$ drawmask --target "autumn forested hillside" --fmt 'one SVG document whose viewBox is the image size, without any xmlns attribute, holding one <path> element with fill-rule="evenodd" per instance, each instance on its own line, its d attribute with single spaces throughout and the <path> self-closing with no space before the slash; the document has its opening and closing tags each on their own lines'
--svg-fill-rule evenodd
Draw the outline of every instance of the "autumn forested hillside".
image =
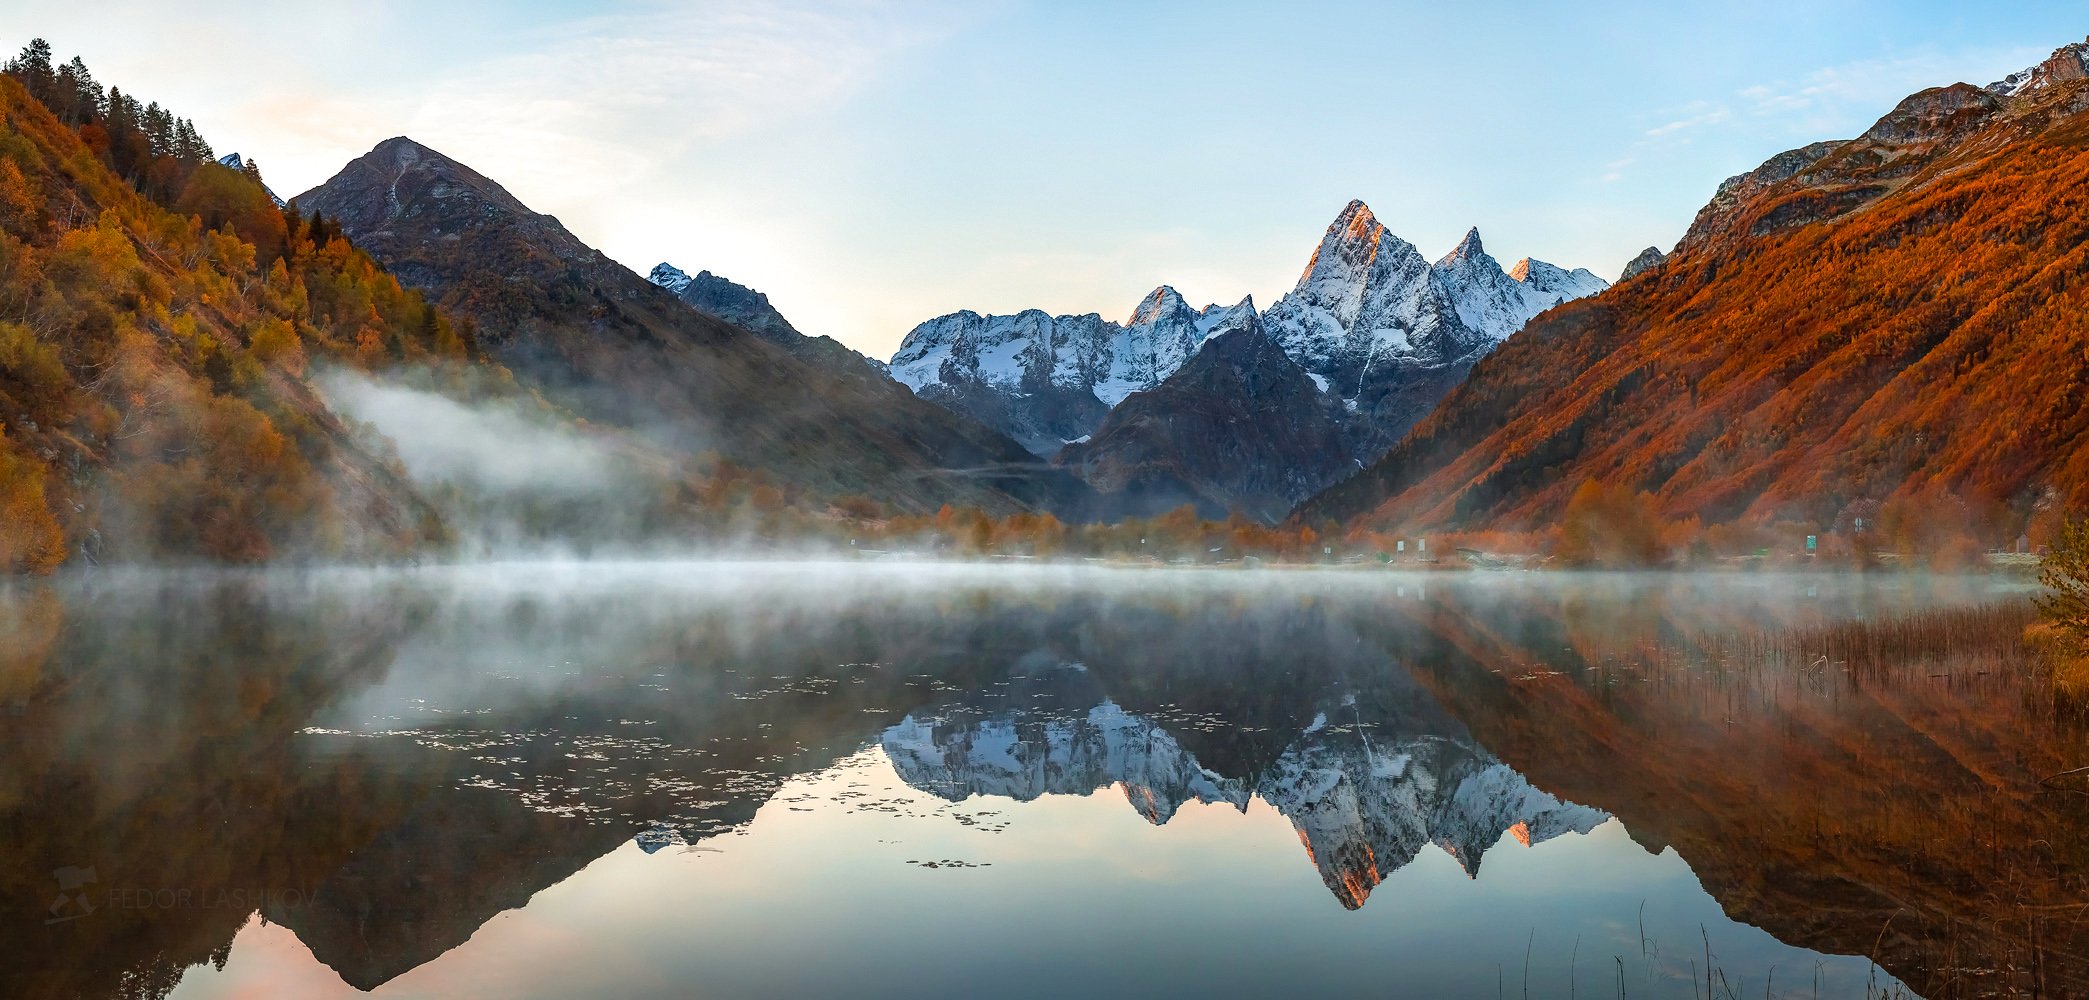
<svg viewBox="0 0 2089 1000">
<path fill-rule="evenodd" d="M 0 82 L 0 572 L 49 569 L 68 559 L 201 559 L 246 562 L 289 556 L 375 555 L 400 551 L 441 531 L 432 512 L 391 464 L 366 450 L 301 377 L 318 360 L 368 368 L 407 360 L 463 359 L 466 348 L 445 319 L 329 229 L 278 207 L 253 173 L 220 166 L 188 123 L 95 82 L 78 60 L 57 68 L 40 42 L 15 59 Z"/>
<path fill-rule="evenodd" d="M 2016 97 L 1962 85 L 1915 94 L 1858 139 L 1795 149 L 1722 186 L 1667 262 L 1599 296 L 1553 310 L 1510 339 L 1383 461 L 1301 508 L 1303 519 L 1339 518 L 1374 528 L 1441 527 L 1537 528 L 1557 522 L 1576 490 L 1591 482 L 1628 495 L 1646 492 L 1648 513 L 1710 525 L 1795 523 L 1810 531 L 1868 530 L 1883 514 L 1949 522 L 1990 544 L 2045 530 L 2067 509 L 2089 506 L 2089 216 L 2089 83 L 2061 81 Z"/>
</svg>

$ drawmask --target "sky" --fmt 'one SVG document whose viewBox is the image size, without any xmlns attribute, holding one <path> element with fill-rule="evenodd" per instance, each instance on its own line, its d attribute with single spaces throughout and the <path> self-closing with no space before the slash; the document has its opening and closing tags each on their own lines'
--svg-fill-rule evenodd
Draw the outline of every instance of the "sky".
<svg viewBox="0 0 2089 1000">
<path fill-rule="evenodd" d="M 1328 222 L 1353 197 L 1433 260 L 1475 225 L 1504 267 L 1527 255 L 1612 278 L 1644 246 L 1671 247 L 1720 180 L 1809 141 L 1855 136 L 1913 91 L 1954 82 L 1989 83 L 2089 34 L 2089 15 L 2077 3 L 1785 2 L 1140 3 L 1026 0 L 640 3 L 186 0 L 0 1 L 0 47 L 45 36 L 63 59 L 79 54 L 99 79 L 191 118 L 219 152 L 241 151 L 284 197 L 312 188 L 383 139 L 402 133 L 470 165 L 640 274 L 662 260 L 761 289 L 799 329 L 886 358 L 916 323 L 951 311 L 1097 313 L 1121 321 L 1154 286 L 1170 283 L 1194 303 L 1274 300 L 1292 286 Z"/>
</svg>

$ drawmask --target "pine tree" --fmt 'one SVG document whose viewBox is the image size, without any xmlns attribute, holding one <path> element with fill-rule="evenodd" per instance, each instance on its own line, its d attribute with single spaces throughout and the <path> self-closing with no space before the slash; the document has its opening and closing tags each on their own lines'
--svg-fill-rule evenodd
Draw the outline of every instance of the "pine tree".
<svg viewBox="0 0 2089 1000">
<path fill-rule="evenodd" d="M 101 88 L 80 58 L 76 56 L 57 70 L 53 109 L 64 123 L 73 127 L 97 121 L 102 117 L 105 99 Z"/>
<path fill-rule="evenodd" d="M 181 119 L 179 125 L 181 132 L 185 137 L 189 150 L 188 159 L 198 163 L 215 159 L 212 149 L 195 128 L 192 121 L 188 119 Z M 253 170 L 251 162 L 247 162 L 249 169 L 258 183 L 259 175 Z"/>
<path fill-rule="evenodd" d="M 173 133 L 173 124 L 170 116 L 156 101 L 148 104 L 144 110 L 141 123 L 149 145 L 151 155 L 155 158 L 172 154 L 174 148 Z"/>
<path fill-rule="evenodd" d="M 34 38 L 17 57 L 6 64 L 5 72 L 16 77 L 24 83 L 31 95 L 48 106 L 53 103 L 56 81 L 52 58 L 52 51 L 48 42 L 41 38 Z"/>
</svg>

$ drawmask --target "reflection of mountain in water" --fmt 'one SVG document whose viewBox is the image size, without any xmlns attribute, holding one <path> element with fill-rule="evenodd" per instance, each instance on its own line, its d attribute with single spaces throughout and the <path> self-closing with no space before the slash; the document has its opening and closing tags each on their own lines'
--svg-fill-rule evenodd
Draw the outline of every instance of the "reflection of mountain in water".
<svg viewBox="0 0 2089 1000">
<path fill-rule="evenodd" d="M 950 710 L 953 717 L 910 715 L 882 735 L 882 747 L 897 773 L 908 784 L 955 802 L 974 795 L 1005 796 L 1022 802 L 1050 794 L 1084 795 L 1117 784 L 1129 802 L 1154 825 L 1164 824 L 1187 802 L 1224 803 L 1245 810 L 1251 796 L 1258 796 L 1291 820 L 1323 879 L 1347 909 L 1362 906 L 1372 889 L 1433 842 L 1475 877 L 1484 852 L 1508 832 L 1528 847 L 1566 833 L 1587 833 L 1607 818 L 1605 812 L 1561 801 L 1535 787 L 1431 712 L 1407 713 L 1406 724 L 1365 722 L 1352 698 L 1333 711 L 1351 722 L 1332 723 L 1320 713 L 1267 769 L 1248 777 L 1226 777 L 1200 764 L 1166 727 L 1105 699 L 1086 712 L 1017 709 L 986 714 Z M 1419 732 L 1412 723 L 1427 718 L 1453 734 Z"/>
<path fill-rule="evenodd" d="M 1245 810 L 1250 791 L 1242 780 L 1223 777 L 1203 767 L 1166 730 L 1107 701 L 1080 716 L 1039 720 L 1005 717 L 951 726 L 912 716 L 884 731 L 883 749 L 901 778 L 912 786 L 955 802 L 973 795 L 999 795 L 1026 802 L 1047 794 L 1084 795 L 1109 785 L 1122 784 L 1127 799 L 1155 825 L 1165 824 L 1182 804 L 1193 799 L 1208 804 L 1224 802 Z"/>
<path fill-rule="evenodd" d="M 2039 885 L 2043 900 L 2082 895 L 2075 802 L 2016 779 L 2011 799 L 1977 797 L 1994 775 L 2053 773 L 2079 765 L 2077 738 L 2008 729 L 2023 700 L 2016 688 L 1916 685 L 1914 693 L 1758 677 L 1781 700 L 1736 717 L 1729 681 L 1694 673 L 1686 686 L 1611 687 L 1586 638 L 1675 634 L 1674 623 L 1733 614 L 1733 585 L 1656 602 L 1618 583 L 1431 584 L 1430 600 L 1404 603 L 1345 577 L 1331 596 L 1264 590 L 1244 573 L 1219 590 L 1156 595 L 1143 575 L 1127 590 L 909 592 L 884 580 L 838 592 L 678 591 L 645 574 L 568 592 L 441 584 L 313 588 L 219 587 L 0 593 L 0 849 L 0 995 L 148 997 L 167 993 L 195 963 L 223 962 L 246 911 L 108 908 L 57 932 L 43 924 L 57 868 L 94 866 L 105 888 L 295 889 L 262 909 L 354 987 L 373 988 L 468 940 L 486 922 L 632 839 L 648 849 L 699 842 L 745 825 L 795 776 L 850 765 L 876 744 L 908 783 L 944 799 L 1084 794 L 1115 784 L 1149 822 L 1166 824 L 1187 801 L 1243 807 L 1256 796 L 1292 820 L 1326 884 L 1350 908 L 1434 843 L 1472 873 L 1505 832 L 1528 844 L 1593 827 L 1605 814 L 1540 793 L 1521 776 L 1617 812 L 1644 846 L 1677 845 L 1722 903 L 1785 936 L 1863 952 L 1908 899 L 1943 917 L 1984 906 L 1986 884 Z M 2044 882 L 1988 880 L 1991 845 L 2035 842 L 2063 850 L 2020 862 Z M 2033 933 L 2018 919 L 1954 941 L 1998 948 Z M 1882 947 L 1910 968 L 1915 916 L 1901 916 Z M 2050 952 L 2059 982 L 2083 982 L 2072 952 Z M 1824 803 L 1818 788 L 1861 784 L 1875 795 Z M 1934 804 L 1975 801 L 1989 812 L 1938 810 Z M 2029 748 L 2005 767 L 1965 766 Z M 1948 885 L 1919 872 L 1966 872 Z"/>
<path fill-rule="evenodd" d="M 1560 800 L 1540 790 L 1465 737 L 1399 736 L 1359 725 L 1319 725 L 1301 737 L 1257 783 L 1256 793 L 1292 820 L 1327 885 L 1348 908 L 1359 908 L 1379 881 L 1415 860 L 1426 845 L 1435 844 L 1452 856 L 1469 876 L 1476 877 L 1483 853 L 1508 832 L 1527 847 L 1567 833 L 1587 833 L 1608 817 L 1602 811 Z"/>
</svg>

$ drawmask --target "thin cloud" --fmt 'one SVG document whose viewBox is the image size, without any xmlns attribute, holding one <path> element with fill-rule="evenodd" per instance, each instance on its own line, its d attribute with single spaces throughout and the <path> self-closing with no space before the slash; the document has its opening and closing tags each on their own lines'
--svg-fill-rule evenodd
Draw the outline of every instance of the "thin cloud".
<svg viewBox="0 0 2089 1000">
<path fill-rule="evenodd" d="M 1733 113 L 1725 107 L 1719 107 L 1646 130 L 1645 135 L 1650 138 L 1658 138 L 1675 134 L 1688 130 L 1722 123 L 1731 119 Z"/>
<path fill-rule="evenodd" d="M 1748 117 L 1785 123 L 1794 131 L 1846 130 L 1877 118 L 1909 94 L 1928 88 L 1963 82 L 1984 85 L 2009 73 L 2045 59 L 2049 51 L 2019 47 L 1951 52 L 1928 51 L 1895 58 L 1868 59 L 1822 68 L 1795 80 L 1777 80 L 1745 88 L 1736 95 Z"/>
</svg>

